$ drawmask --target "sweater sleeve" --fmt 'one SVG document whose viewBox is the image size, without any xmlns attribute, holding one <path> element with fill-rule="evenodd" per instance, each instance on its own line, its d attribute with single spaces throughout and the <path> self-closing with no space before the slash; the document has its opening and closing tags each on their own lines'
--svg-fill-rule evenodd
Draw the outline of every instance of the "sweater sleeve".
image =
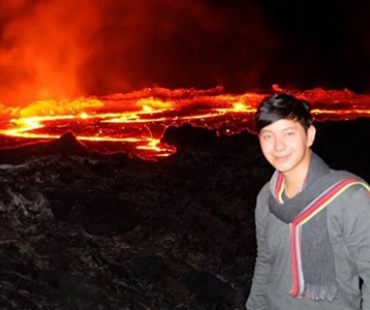
<svg viewBox="0 0 370 310">
<path fill-rule="evenodd" d="M 354 261 L 359 277 L 363 280 L 362 291 L 363 300 L 362 305 L 362 309 L 370 309 L 370 219 L 370 193 L 363 187 L 361 187 L 353 194 L 349 203 L 346 209 L 344 231 L 346 242 L 348 248 L 351 256 Z"/>
<path fill-rule="evenodd" d="M 251 310 L 263 310 L 268 309 L 266 298 L 266 286 L 270 271 L 269 256 L 268 249 L 265 232 L 265 220 L 266 216 L 264 215 L 267 205 L 262 203 L 261 194 L 257 197 L 257 203 L 255 213 L 256 236 L 257 242 L 257 255 L 251 289 L 251 291 L 246 304 L 246 309 Z"/>
</svg>

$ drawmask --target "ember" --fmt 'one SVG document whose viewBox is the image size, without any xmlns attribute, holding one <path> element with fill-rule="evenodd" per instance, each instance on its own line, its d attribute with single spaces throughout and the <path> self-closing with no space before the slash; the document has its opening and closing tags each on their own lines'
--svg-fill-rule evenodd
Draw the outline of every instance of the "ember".
<svg viewBox="0 0 370 310">
<path fill-rule="evenodd" d="M 72 101 L 57 102 L 52 100 L 38 101 L 25 108 L 13 108 L 3 112 L 0 133 L 4 136 L 14 137 L 14 141 L 7 140 L 2 143 L 2 147 L 19 145 L 33 141 L 49 140 L 58 138 L 67 131 L 72 131 L 76 136 L 78 140 L 88 143 L 90 148 L 104 152 L 121 151 L 130 153 L 145 158 L 152 158 L 169 155 L 177 151 L 174 147 L 161 142 L 161 138 L 165 129 L 169 126 L 180 126 L 186 122 L 196 126 L 217 130 L 219 134 L 233 134 L 245 129 L 253 130 L 250 120 L 251 115 L 256 105 L 268 92 L 251 92 L 240 95 L 225 94 L 221 87 L 208 90 L 182 89 L 172 90 L 161 88 L 156 88 L 125 94 L 115 94 L 106 96 L 83 98 Z M 313 103 L 313 109 L 317 120 L 332 119 L 347 119 L 370 115 L 370 100 L 368 96 L 356 95 L 348 90 L 338 91 L 327 91 L 320 89 L 309 91 L 288 91 Z M 283 91 L 278 86 L 274 85 L 273 90 Z"/>
</svg>

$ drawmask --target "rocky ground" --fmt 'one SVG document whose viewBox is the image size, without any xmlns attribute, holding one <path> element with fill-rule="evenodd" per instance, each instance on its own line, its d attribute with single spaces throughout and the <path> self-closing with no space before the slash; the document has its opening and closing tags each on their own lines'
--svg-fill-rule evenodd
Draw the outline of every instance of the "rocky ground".
<svg viewBox="0 0 370 310">
<path fill-rule="evenodd" d="M 177 146 L 178 152 L 157 162 L 147 161 L 121 154 L 101 154 L 90 152 L 88 147 L 76 141 L 72 133 L 66 133 L 59 140 L 0 151 L 0 309 L 31 310 L 90 310 L 159 309 L 164 310 L 243 309 L 250 287 L 256 250 L 253 217 L 255 198 L 260 188 L 269 178 L 272 171 L 261 155 L 256 136 L 246 131 L 236 135 L 219 137 L 212 131 L 185 125 L 179 128 L 170 128 L 164 133 L 163 140 Z M 350 170 L 370 181 L 369 148 L 370 121 L 364 119 L 355 121 L 318 123 L 318 138 L 313 149 L 333 166 Z"/>
</svg>

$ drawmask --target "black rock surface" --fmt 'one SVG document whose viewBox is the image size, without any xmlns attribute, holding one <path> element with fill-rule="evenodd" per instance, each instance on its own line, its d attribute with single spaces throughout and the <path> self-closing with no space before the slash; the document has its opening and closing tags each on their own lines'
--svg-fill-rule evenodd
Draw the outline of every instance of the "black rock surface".
<svg viewBox="0 0 370 310">
<path fill-rule="evenodd" d="M 200 309 L 243 309 L 250 287 L 256 252 L 253 215 L 256 194 L 273 173 L 259 150 L 257 137 L 247 131 L 231 136 L 217 136 L 215 132 L 186 125 L 179 128 L 170 128 L 163 136 L 163 140 L 176 146 L 179 150 L 175 155 L 153 162 L 130 157 L 124 154 L 93 154 L 69 132 L 56 141 L 0 151 L 0 309 L 44 310 L 143 309 Z M 369 180 L 368 152 L 370 123 L 367 119 L 348 122 L 330 122 L 317 124 L 318 138 L 313 149 L 333 166 L 350 170 Z"/>
</svg>

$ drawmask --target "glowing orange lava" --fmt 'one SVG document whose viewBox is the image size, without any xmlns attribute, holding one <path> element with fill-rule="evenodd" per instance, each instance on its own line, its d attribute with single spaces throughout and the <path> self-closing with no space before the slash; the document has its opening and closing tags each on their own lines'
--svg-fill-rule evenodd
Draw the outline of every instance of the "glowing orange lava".
<svg viewBox="0 0 370 310">
<path fill-rule="evenodd" d="M 267 93 L 248 93 L 240 95 L 225 94 L 218 88 L 206 91 L 202 91 L 191 89 L 170 90 L 162 88 L 155 88 L 127 94 L 114 94 L 109 96 L 84 98 L 69 101 L 57 102 L 53 100 L 35 102 L 24 108 L 10 109 L 3 116 L 0 125 L 0 135 L 18 138 L 21 143 L 32 139 L 36 141 L 55 139 L 68 131 L 72 131 L 78 140 L 91 142 L 110 143 L 113 149 L 126 150 L 148 157 L 167 156 L 176 150 L 171 146 L 161 143 L 160 139 L 166 127 L 171 126 L 179 126 L 185 123 L 218 130 L 222 133 L 231 134 L 238 132 L 251 126 L 251 116 L 256 106 Z M 370 100 L 368 96 L 358 96 L 346 90 L 342 91 L 326 91 L 319 89 L 311 91 L 289 91 L 297 96 L 309 100 L 313 106 L 313 112 L 317 120 L 328 119 L 345 119 L 370 115 Z"/>
</svg>

